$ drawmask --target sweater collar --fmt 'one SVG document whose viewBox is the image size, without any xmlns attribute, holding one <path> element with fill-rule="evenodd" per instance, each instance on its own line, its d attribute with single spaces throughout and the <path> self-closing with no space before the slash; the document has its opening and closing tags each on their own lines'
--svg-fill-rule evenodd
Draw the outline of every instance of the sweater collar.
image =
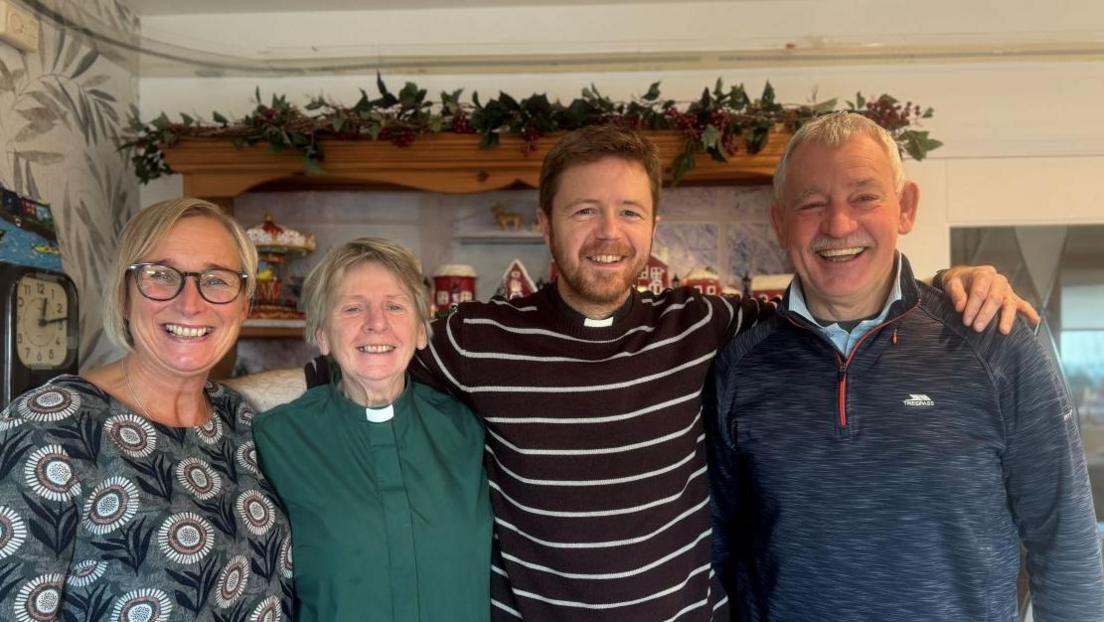
<svg viewBox="0 0 1104 622">
<path fill-rule="evenodd" d="M 548 286 L 550 297 L 555 305 L 568 320 L 573 325 L 585 328 L 607 328 L 611 327 L 624 318 L 628 316 L 634 306 L 635 291 L 631 291 L 627 299 L 611 316 L 602 320 L 593 320 L 579 312 L 568 304 L 559 293 L 555 281 Z"/>
</svg>

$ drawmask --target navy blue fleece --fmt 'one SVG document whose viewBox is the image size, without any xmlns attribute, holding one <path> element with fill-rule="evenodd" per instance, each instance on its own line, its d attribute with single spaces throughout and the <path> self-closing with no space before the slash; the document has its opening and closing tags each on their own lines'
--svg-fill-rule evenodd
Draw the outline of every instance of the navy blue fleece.
<svg viewBox="0 0 1104 622">
<path fill-rule="evenodd" d="M 1104 572 L 1078 427 L 1064 383 L 1028 329 L 1020 324 L 1011 336 L 968 330 L 942 293 L 916 282 L 907 261 L 902 259 L 902 299 L 894 304 L 885 324 L 866 335 L 846 362 L 808 321 L 786 311 L 734 339 L 718 357 L 707 404 L 710 434 L 716 565 L 740 620 L 1015 621 L 1020 542 L 1025 546 L 1037 621 L 1104 621 Z"/>
</svg>

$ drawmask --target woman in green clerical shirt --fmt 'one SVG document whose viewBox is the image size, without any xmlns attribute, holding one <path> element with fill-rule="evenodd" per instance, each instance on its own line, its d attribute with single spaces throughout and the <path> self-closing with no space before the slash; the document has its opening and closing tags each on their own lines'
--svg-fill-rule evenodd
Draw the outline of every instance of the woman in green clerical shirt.
<svg viewBox="0 0 1104 622">
<path fill-rule="evenodd" d="M 299 621 L 484 621 L 489 619 L 491 524 L 487 479 L 481 463 L 485 435 L 478 419 L 459 400 L 411 381 L 405 371 L 416 349 L 427 344 L 428 299 L 416 258 L 404 247 L 382 239 L 362 238 L 331 250 L 305 280 L 306 336 L 334 361 L 341 374 L 338 381 L 309 390 L 297 400 L 262 414 L 253 425 L 260 465 L 286 507 L 292 526 L 294 584 L 299 597 Z"/>
</svg>

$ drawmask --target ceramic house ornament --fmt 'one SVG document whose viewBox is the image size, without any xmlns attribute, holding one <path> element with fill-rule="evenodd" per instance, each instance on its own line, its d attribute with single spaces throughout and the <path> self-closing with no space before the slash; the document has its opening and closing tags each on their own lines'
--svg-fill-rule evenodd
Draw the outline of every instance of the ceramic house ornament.
<svg viewBox="0 0 1104 622">
<path fill-rule="evenodd" d="M 695 268 L 684 277 L 681 281 L 682 287 L 693 287 L 703 294 L 710 295 L 717 295 L 721 293 L 721 286 L 719 274 L 711 267 Z"/>
<path fill-rule="evenodd" d="M 297 310 L 297 300 L 293 292 L 283 287 L 286 281 L 287 263 L 290 256 L 308 254 L 316 248 L 316 240 L 314 235 L 279 225 L 274 220 L 270 212 L 266 212 L 263 222 L 246 230 L 246 234 L 257 248 L 259 263 L 256 277 L 257 285 L 255 299 L 250 311 L 250 317 L 257 319 L 302 319 L 303 313 Z"/>
<path fill-rule="evenodd" d="M 434 312 L 447 309 L 452 305 L 474 300 L 477 274 L 472 266 L 465 264 L 445 264 L 438 267 L 433 279 L 434 287 L 433 302 Z"/>
<path fill-rule="evenodd" d="M 503 275 L 501 284 L 498 293 L 507 299 L 517 298 L 527 296 L 537 291 L 537 286 L 529 275 L 527 270 L 519 259 L 513 259 L 509 265 Z"/>
<path fill-rule="evenodd" d="M 651 255 L 646 265 L 637 278 L 636 286 L 639 291 L 650 291 L 655 294 L 659 294 L 664 290 L 670 287 L 670 271 L 668 265 L 654 255 Z"/>
</svg>

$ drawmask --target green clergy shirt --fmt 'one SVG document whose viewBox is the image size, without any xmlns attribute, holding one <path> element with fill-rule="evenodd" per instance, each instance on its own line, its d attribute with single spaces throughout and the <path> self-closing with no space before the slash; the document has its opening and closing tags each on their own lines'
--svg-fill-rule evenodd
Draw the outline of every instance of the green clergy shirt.
<svg viewBox="0 0 1104 622">
<path fill-rule="evenodd" d="M 300 603 L 297 619 L 303 622 L 376 621 L 488 621 L 490 614 L 490 572 L 491 516 L 486 475 L 482 465 L 484 432 L 478 418 L 458 400 L 407 379 L 407 386 L 393 405 L 393 419 L 379 423 L 370 422 L 366 409 L 345 397 L 335 383 L 316 387 L 294 401 L 262 414 L 253 426 L 260 465 L 286 507 L 292 524 L 294 580 Z"/>
</svg>

